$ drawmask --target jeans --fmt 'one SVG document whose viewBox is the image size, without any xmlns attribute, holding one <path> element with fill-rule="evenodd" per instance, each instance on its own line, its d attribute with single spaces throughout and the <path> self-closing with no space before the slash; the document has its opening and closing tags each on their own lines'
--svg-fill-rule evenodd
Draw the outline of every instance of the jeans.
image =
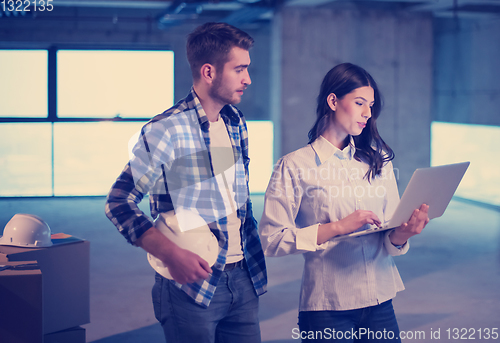
<svg viewBox="0 0 500 343">
<path fill-rule="evenodd" d="M 228 271 L 224 271 L 208 308 L 204 308 L 194 302 L 194 300 L 168 280 L 156 273 L 156 282 L 152 291 L 153 304 L 156 318 L 162 325 L 167 343 L 261 343 L 261 337 L 258 316 L 258 309 L 259 301 L 247 270 L 238 267 Z"/>
<path fill-rule="evenodd" d="M 392 299 L 381 304 L 365 308 L 352 310 L 340 311 L 305 311 L 299 312 L 299 329 L 302 342 L 388 342 L 401 342 L 399 335 L 399 329 L 392 305 Z"/>
</svg>

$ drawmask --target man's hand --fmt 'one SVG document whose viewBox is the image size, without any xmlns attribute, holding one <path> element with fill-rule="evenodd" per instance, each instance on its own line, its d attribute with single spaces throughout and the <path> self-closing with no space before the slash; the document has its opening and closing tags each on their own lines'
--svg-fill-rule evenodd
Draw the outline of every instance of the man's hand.
<svg viewBox="0 0 500 343">
<path fill-rule="evenodd" d="M 190 251 L 177 246 L 171 253 L 168 261 L 161 260 L 168 268 L 171 275 L 175 281 L 181 284 L 185 284 L 207 279 L 212 270 L 206 261 L 198 255 Z"/>
<path fill-rule="evenodd" d="M 391 242 L 395 245 L 401 245 L 405 244 L 408 239 L 413 236 L 421 233 L 423 229 L 429 222 L 428 213 L 429 206 L 425 204 L 422 204 L 419 209 L 414 210 L 408 222 L 403 224 L 392 232 L 389 237 Z"/>
<path fill-rule="evenodd" d="M 178 246 L 164 235 L 157 229 L 157 228 L 152 227 L 143 234 L 135 243 L 148 252 L 162 261 L 168 268 L 171 275 L 176 282 L 183 284 L 194 282 L 208 278 L 209 274 L 212 270 L 206 261 L 196 254 Z"/>
</svg>

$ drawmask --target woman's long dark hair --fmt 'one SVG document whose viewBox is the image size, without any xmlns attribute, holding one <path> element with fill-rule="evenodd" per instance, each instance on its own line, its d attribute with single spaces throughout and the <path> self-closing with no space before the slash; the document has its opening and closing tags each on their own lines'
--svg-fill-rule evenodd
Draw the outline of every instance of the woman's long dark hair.
<svg viewBox="0 0 500 343">
<path fill-rule="evenodd" d="M 344 63 L 336 66 L 327 73 L 322 82 L 319 95 L 317 99 L 317 118 L 315 123 L 308 135 L 309 139 L 309 144 L 316 140 L 326 129 L 332 112 L 327 102 L 327 97 L 333 92 L 338 99 L 342 99 L 347 94 L 358 88 L 365 86 L 369 86 L 373 88 L 374 92 L 374 103 L 371 112 L 371 116 L 361 134 L 353 137 L 356 146 L 355 159 L 367 163 L 369 168 L 365 176 L 369 181 L 381 173 L 384 163 L 394 159 L 394 152 L 384 141 L 380 136 L 377 129 L 376 121 L 380 114 L 382 106 L 380 93 L 374 79 L 362 68 L 356 65 L 349 63 Z"/>
</svg>

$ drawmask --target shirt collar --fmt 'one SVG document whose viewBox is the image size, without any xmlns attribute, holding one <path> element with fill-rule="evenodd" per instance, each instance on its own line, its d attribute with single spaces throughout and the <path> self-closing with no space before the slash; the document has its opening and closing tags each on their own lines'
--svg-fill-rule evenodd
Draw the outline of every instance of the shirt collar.
<svg viewBox="0 0 500 343">
<path fill-rule="evenodd" d="M 311 143 L 312 148 L 316 153 L 318 157 L 321 164 L 325 162 L 333 156 L 334 156 L 340 159 L 349 159 L 349 160 L 353 158 L 356 150 L 354 141 L 351 135 L 350 137 L 350 141 L 348 145 L 342 150 L 341 150 L 336 147 L 325 138 L 320 135 L 315 141 Z"/>
<path fill-rule="evenodd" d="M 190 92 L 192 97 L 193 97 L 194 107 L 197 113 L 200 125 L 200 126 L 206 130 L 208 130 L 209 125 L 209 121 L 207 116 L 201 104 L 200 100 L 193 87 L 192 87 Z M 234 106 L 228 104 L 223 107 L 220 112 L 220 116 L 227 124 L 229 119 L 233 125 L 238 125 L 240 120 L 239 116 L 238 111 Z"/>
</svg>

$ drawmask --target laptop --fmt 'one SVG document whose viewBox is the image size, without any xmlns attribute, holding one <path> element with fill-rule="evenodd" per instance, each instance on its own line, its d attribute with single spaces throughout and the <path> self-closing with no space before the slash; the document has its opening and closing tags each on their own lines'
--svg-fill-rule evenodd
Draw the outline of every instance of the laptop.
<svg viewBox="0 0 500 343">
<path fill-rule="evenodd" d="M 396 228 L 409 220 L 414 210 L 419 208 L 424 203 L 429 205 L 428 215 L 429 219 L 433 219 L 442 216 L 469 166 L 470 162 L 463 162 L 461 163 L 451 164 L 418 169 L 414 172 L 394 213 L 388 224 L 381 227 L 371 225 L 369 229 L 358 231 L 348 234 L 335 237 L 332 239 L 337 240 L 364 235 Z"/>
</svg>

